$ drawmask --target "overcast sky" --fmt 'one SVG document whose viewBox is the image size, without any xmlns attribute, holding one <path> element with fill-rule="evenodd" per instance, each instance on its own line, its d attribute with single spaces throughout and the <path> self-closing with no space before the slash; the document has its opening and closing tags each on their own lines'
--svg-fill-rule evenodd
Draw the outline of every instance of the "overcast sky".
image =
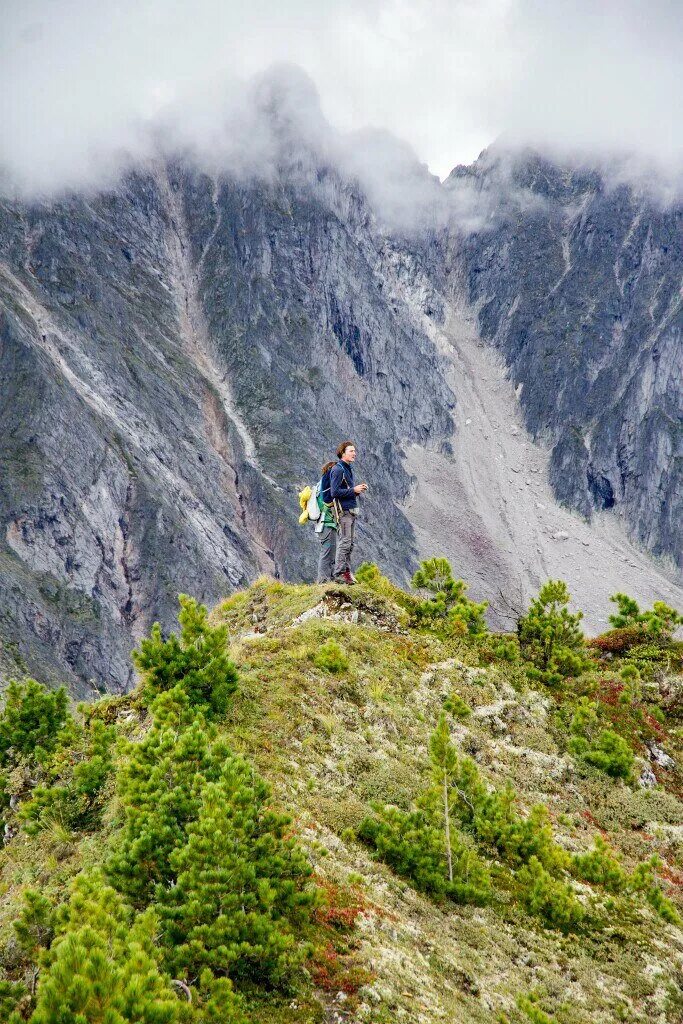
<svg viewBox="0 0 683 1024">
<path fill-rule="evenodd" d="M 683 88 L 683 0 L 431 0 L 114 0 L 2 0 L 0 7 L 0 161 L 22 184 L 37 188 L 77 184 L 125 150 L 142 148 L 148 124 L 172 111 L 186 135 L 211 139 L 224 104 L 240 94 L 239 82 L 281 60 L 300 65 L 316 83 L 324 116 L 340 131 L 379 126 L 407 141 L 433 172 L 443 178 L 457 162 L 468 162 L 499 136 L 548 148 L 599 154 L 626 150 L 668 166 L 683 164 L 682 104 Z"/>
</svg>

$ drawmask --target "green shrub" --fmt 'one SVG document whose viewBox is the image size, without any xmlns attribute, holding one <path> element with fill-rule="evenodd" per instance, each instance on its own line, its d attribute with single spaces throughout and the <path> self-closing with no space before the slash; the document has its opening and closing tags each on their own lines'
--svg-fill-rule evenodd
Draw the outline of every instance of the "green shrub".
<svg viewBox="0 0 683 1024">
<path fill-rule="evenodd" d="M 614 894 L 624 892 L 629 882 L 629 877 L 603 838 L 596 836 L 593 849 L 584 854 L 572 855 L 570 867 L 571 872 L 575 878 L 597 885 Z"/>
<path fill-rule="evenodd" d="M 168 981 L 160 971 L 156 941 L 157 923 L 153 914 L 134 915 L 115 891 L 107 886 L 100 875 L 93 873 L 79 875 L 73 885 L 70 899 L 63 912 L 47 960 L 47 967 L 41 972 L 31 1024 L 89 1024 L 94 1021 L 109 1024 L 172 1024 L 179 1020 L 180 1005 Z"/>
<path fill-rule="evenodd" d="M 586 910 L 577 898 L 568 884 L 554 878 L 543 866 L 537 858 L 532 856 L 527 864 L 520 868 L 516 876 L 522 890 L 522 899 L 529 912 L 541 918 L 546 925 L 564 932 L 577 931 L 586 920 Z"/>
<path fill-rule="evenodd" d="M 226 745 L 215 741 L 202 716 L 191 711 L 186 691 L 179 684 L 175 689 L 159 695 L 152 706 L 153 724 L 143 741 L 125 744 L 117 776 L 117 789 L 122 827 L 113 837 L 106 871 L 116 887 L 137 906 L 146 905 L 158 884 L 170 884 L 174 876 L 170 862 L 172 852 L 185 844 L 188 825 L 198 817 L 204 785 L 219 780 L 223 764 L 231 754 Z"/>
<path fill-rule="evenodd" d="M 413 610 L 418 600 L 412 595 L 407 593 L 384 576 L 375 563 L 365 562 L 355 572 L 357 581 L 381 596 L 385 597 L 409 612 Z"/>
<path fill-rule="evenodd" d="M 600 705 L 582 696 L 577 705 L 569 725 L 570 739 L 567 747 L 575 757 L 599 769 L 614 778 L 622 778 L 627 781 L 631 781 L 635 756 L 627 741 L 612 729 L 602 727 L 602 718 Z"/>
<path fill-rule="evenodd" d="M 444 703 L 444 707 L 457 721 L 463 721 L 472 715 L 472 709 L 457 693 L 453 693 L 446 698 Z"/>
<path fill-rule="evenodd" d="M 19 915 L 13 922 L 13 927 L 19 948 L 25 953 L 30 960 L 37 961 L 39 951 L 49 948 L 54 934 L 55 914 L 53 905 L 44 895 L 34 890 L 29 889 L 23 893 L 23 906 Z"/>
<path fill-rule="evenodd" d="M 5 1024 L 23 1024 L 26 1019 L 19 1006 L 25 1004 L 29 992 L 24 983 L 0 980 L 0 1020 Z"/>
<path fill-rule="evenodd" d="M 661 865 L 661 860 L 656 854 L 637 866 L 629 880 L 630 888 L 636 893 L 642 894 L 655 911 L 667 922 L 676 925 L 681 925 L 681 918 L 674 905 L 662 892 L 657 879 L 657 870 Z"/>
<path fill-rule="evenodd" d="M 522 995 L 518 997 L 517 1006 L 533 1024 L 555 1024 L 555 1020 L 541 1009 L 537 1004 L 532 996 Z"/>
<path fill-rule="evenodd" d="M 556 873 L 565 869 L 568 863 L 568 855 L 554 840 L 548 809 L 542 804 L 533 805 L 528 817 L 522 817 L 515 808 L 516 799 L 514 789 L 508 784 L 503 790 L 490 792 L 476 804 L 472 820 L 473 828 L 479 840 L 493 848 L 511 865 L 525 864 L 534 858 L 551 872 Z"/>
<path fill-rule="evenodd" d="M 527 672 L 530 678 L 551 685 L 558 685 L 563 678 L 579 675 L 587 666 L 588 662 L 583 634 L 580 628 L 582 612 L 570 613 L 567 608 L 570 597 L 566 584 L 562 581 L 548 581 L 541 589 L 537 598 L 532 601 L 528 613 L 518 622 L 518 638 L 522 657 L 528 664 Z"/>
<path fill-rule="evenodd" d="M 364 818 L 358 829 L 358 837 L 375 851 L 376 856 L 398 874 L 407 879 L 418 889 L 436 898 L 447 897 L 458 903 L 484 904 L 491 898 L 491 884 L 487 867 L 457 831 L 451 832 L 452 882 L 449 877 L 443 827 L 435 816 L 422 809 L 407 812 L 391 806 L 383 807 L 377 806 L 374 815 Z"/>
<path fill-rule="evenodd" d="M 300 938 L 301 928 L 308 922 L 316 901 L 316 891 L 309 883 L 311 868 L 297 841 L 289 834 L 291 819 L 270 809 L 271 790 L 245 760 L 228 754 L 217 781 L 204 784 L 196 821 L 188 825 L 186 842 L 170 855 L 172 885 L 158 884 L 156 893 L 162 926 L 162 941 L 167 951 L 167 961 L 175 975 L 195 977 L 205 969 L 240 981 L 283 986 L 308 951 Z"/>
<path fill-rule="evenodd" d="M 313 657 L 313 661 L 316 667 L 333 674 L 340 674 L 348 670 L 349 666 L 349 660 L 345 653 L 337 642 L 333 640 L 328 640 L 318 648 Z"/>
<path fill-rule="evenodd" d="M 635 645 L 630 649 L 628 656 L 628 663 L 638 670 L 642 677 L 651 679 L 656 669 L 661 666 L 669 667 L 671 663 L 671 655 L 674 648 L 673 644 L 664 644 L 657 638 L 653 638 L 648 642 L 642 642 Z"/>
<path fill-rule="evenodd" d="M 640 680 L 640 673 L 636 666 L 632 664 L 625 664 L 620 671 L 620 677 L 626 682 L 631 682 Z"/>
<path fill-rule="evenodd" d="M 191 706 L 202 708 L 209 712 L 219 715 L 225 712 L 237 687 L 237 671 L 229 656 L 227 627 L 209 625 L 207 608 L 185 595 L 179 595 L 181 610 L 179 614 L 180 635 L 172 634 L 164 641 L 159 623 L 154 624 L 149 637 L 142 640 L 139 650 L 133 652 L 134 663 L 142 675 L 142 697 L 149 705 L 157 695 L 180 685 L 186 692 Z"/>
<path fill-rule="evenodd" d="M 7 764 L 11 750 L 14 761 L 18 757 L 31 757 L 38 761 L 44 760 L 55 748 L 59 741 L 60 733 L 69 720 L 67 694 L 63 686 L 52 692 L 34 680 L 30 679 L 23 683 L 10 682 L 5 697 L 5 703 L 0 716 L 0 764 Z"/>
<path fill-rule="evenodd" d="M 620 778 L 631 782 L 635 760 L 633 751 L 626 740 L 613 730 L 608 728 L 601 731 L 592 742 L 580 736 L 573 736 L 568 747 L 573 754 L 587 763 L 597 768 L 613 778 Z"/>
<path fill-rule="evenodd" d="M 642 625 L 647 632 L 665 641 L 669 641 L 678 627 L 683 624 L 683 615 L 662 601 L 655 601 L 650 611 L 642 611 L 634 599 L 623 593 L 618 593 L 611 596 L 610 600 L 617 605 L 617 612 L 608 618 L 613 627 L 620 629 L 638 625 Z"/>
<path fill-rule="evenodd" d="M 420 568 L 414 575 L 412 581 L 413 588 L 425 591 L 431 596 L 417 603 L 414 610 L 414 617 L 417 624 L 432 628 L 441 628 L 460 635 L 480 635 L 486 632 L 485 613 L 487 602 L 475 603 L 466 596 L 468 586 L 464 581 L 454 579 L 450 564 L 446 558 L 433 558 L 422 562 Z"/>
<path fill-rule="evenodd" d="M 55 754 L 49 767 L 49 773 L 56 777 L 56 785 L 37 785 L 19 811 L 19 817 L 25 821 L 25 830 L 30 834 L 34 834 L 56 822 L 69 829 L 91 829 L 99 826 L 104 805 L 105 786 L 113 769 L 113 748 L 117 730 L 94 718 L 81 733 L 78 743 L 61 749 Z"/>
</svg>

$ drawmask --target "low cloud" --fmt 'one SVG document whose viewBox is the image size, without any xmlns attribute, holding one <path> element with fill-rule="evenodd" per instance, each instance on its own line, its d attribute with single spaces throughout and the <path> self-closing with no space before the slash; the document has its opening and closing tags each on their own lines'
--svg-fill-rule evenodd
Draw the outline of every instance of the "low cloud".
<svg viewBox="0 0 683 1024">
<path fill-rule="evenodd" d="M 663 202 L 680 195 L 683 141 L 678 108 L 683 90 L 683 7 L 675 0 L 578 1 L 570 6 L 555 0 L 345 0 L 293 0 L 286 4 L 257 0 L 248 6 L 228 0 L 122 0 L 115 4 L 94 4 L 87 0 L 6 0 L 0 13 L 0 159 L 4 189 L 32 197 L 110 184 L 127 165 L 176 148 L 191 152 L 206 170 L 267 177 L 284 157 L 294 164 L 312 153 L 360 179 L 382 216 L 399 223 L 444 217 L 444 191 L 437 182 L 457 163 L 468 162 L 499 136 L 513 147 L 531 145 L 566 162 L 600 165 L 611 179 L 656 186 Z M 447 202 L 464 221 L 482 216 L 471 182 L 464 178 L 450 183 Z"/>
</svg>

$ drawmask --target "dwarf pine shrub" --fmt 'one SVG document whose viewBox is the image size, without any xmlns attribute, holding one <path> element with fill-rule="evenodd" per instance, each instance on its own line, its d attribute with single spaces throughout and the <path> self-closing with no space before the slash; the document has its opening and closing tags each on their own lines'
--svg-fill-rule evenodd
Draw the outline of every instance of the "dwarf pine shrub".
<svg viewBox="0 0 683 1024">
<path fill-rule="evenodd" d="M 633 892 L 642 894 L 655 911 L 667 922 L 677 925 L 681 925 L 681 918 L 673 903 L 664 895 L 657 881 L 657 871 L 662 865 L 661 859 L 656 855 L 654 855 L 637 866 L 629 880 L 629 887 Z"/>
<path fill-rule="evenodd" d="M 60 748 L 54 754 L 48 767 L 48 776 L 54 779 L 54 784 L 37 785 L 30 797 L 20 808 L 19 816 L 25 823 L 25 830 L 32 835 L 56 822 L 67 829 L 84 830 L 99 826 L 104 804 L 105 785 L 113 770 L 113 748 L 117 730 L 94 718 L 85 728 L 73 734 L 79 738 L 71 745 Z"/>
<path fill-rule="evenodd" d="M 570 597 L 566 584 L 560 580 L 544 583 L 537 598 L 532 601 L 528 613 L 518 621 L 518 639 L 522 656 L 528 664 L 527 673 L 530 678 L 552 686 L 558 685 L 563 678 L 579 675 L 588 664 L 583 634 L 580 627 L 583 612 L 570 613 L 567 607 Z"/>
<path fill-rule="evenodd" d="M 23 983 L 4 980 L 0 980 L 0 1019 L 6 1024 L 24 1024 L 26 1017 L 19 1007 L 25 1005 L 28 994 L 28 990 Z"/>
<path fill-rule="evenodd" d="M 586 922 L 587 912 L 572 890 L 570 885 L 553 877 L 534 855 L 529 861 L 518 870 L 516 877 L 522 889 L 522 899 L 528 911 L 542 919 L 545 924 L 564 932 L 576 931 Z"/>
<path fill-rule="evenodd" d="M 47 967 L 41 972 L 31 1024 L 78 1024 L 97 1021 L 109 1024 L 175 1024 L 179 1019 L 180 1004 L 158 964 L 159 951 L 155 939 L 158 923 L 150 911 L 136 916 L 98 872 L 78 875 L 73 885 L 70 899 L 62 911 L 54 940 L 47 956 Z"/>
<path fill-rule="evenodd" d="M 446 558 L 432 558 L 421 563 L 420 568 L 412 578 L 413 589 L 424 591 L 429 595 L 415 605 L 413 614 L 417 624 L 436 629 L 445 629 L 460 635 L 478 636 L 486 632 L 486 625 L 484 617 L 488 602 L 476 603 L 466 596 L 468 586 L 463 580 L 454 578 L 450 564 Z"/>
<path fill-rule="evenodd" d="M 15 760 L 19 757 L 30 757 L 38 761 L 44 760 L 57 746 L 61 731 L 69 720 L 67 692 L 64 687 L 51 691 L 34 680 L 30 679 L 23 683 L 12 681 L 7 688 L 4 707 L 0 713 L 0 765 L 7 764 L 10 756 Z"/>
<path fill-rule="evenodd" d="M 319 646 L 313 657 L 313 661 L 316 667 L 333 674 L 339 674 L 348 670 L 349 666 L 349 660 L 345 653 L 337 642 L 333 640 L 329 640 Z"/>
<path fill-rule="evenodd" d="M 611 596 L 610 601 L 617 605 L 617 612 L 609 617 L 610 624 L 616 629 L 622 629 L 640 625 L 650 634 L 665 642 L 670 641 L 676 629 L 683 624 L 683 615 L 662 601 L 655 601 L 651 610 L 642 611 L 634 599 L 623 593 L 618 593 Z"/>
<path fill-rule="evenodd" d="M 156 891 L 167 961 L 175 975 L 194 977 L 206 969 L 240 982 L 259 982 L 271 987 L 285 984 L 308 950 L 301 940 L 301 928 L 307 924 L 316 902 L 316 889 L 309 884 L 311 866 L 294 837 L 290 833 L 291 818 L 272 810 L 270 788 L 243 759 L 229 754 L 224 760 L 218 780 L 204 784 L 195 822 L 188 825 L 186 841 L 169 856 L 172 885 L 158 884 Z"/>
<path fill-rule="evenodd" d="M 490 877 L 485 863 L 467 843 L 457 830 L 450 831 L 452 880 L 449 873 L 443 826 L 436 816 L 423 808 L 407 812 L 391 806 L 376 806 L 374 815 L 364 818 L 357 831 L 358 838 L 373 849 L 376 857 L 388 865 L 399 875 L 407 879 L 418 889 L 438 899 L 447 897 L 458 903 L 484 904 L 490 900 L 492 893 Z"/>
<path fill-rule="evenodd" d="M 49 948 L 53 937 L 55 924 L 55 908 L 48 898 L 36 890 L 28 889 L 23 893 L 23 906 L 19 915 L 13 922 L 13 928 L 18 946 L 29 959 L 36 962 L 40 951 Z"/>
<path fill-rule="evenodd" d="M 576 854 L 571 857 L 570 868 L 571 874 L 579 880 L 600 886 L 609 892 L 616 894 L 623 892 L 629 884 L 629 876 L 604 839 L 600 836 L 595 837 L 593 849 L 583 854 Z"/>
<path fill-rule="evenodd" d="M 204 709 L 206 713 L 219 715 L 224 713 L 237 687 L 237 671 L 229 656 L 227 627 L 210 625 L 206 607 L 186 595 L 179 595 L 181 610 L 179 614 L 180 634 L 173 634 L 163 640 L 160 624 L 155 623 L 148 638 L 143 639 L 138 650 L 133 652 L 134 663 L 142 675 L 142 697 L 148 704 L 159 694 L 180 685 L 186 693 L 191 706 Z"/>
<path fill-rule="evenodd" d="M 628 742 L 611 728 L 601 728 L 599 706 L 585 697 L 581 697 L 570 724 L 571 737 L 568 746 L 571 753 L 576 757 L 604 772 L 612 778 L 621 778 L 627 781 L 631 781 L 635 759 L 635 755 Z"/>
<path fill-rule="evenodd" d="M 472 713 L 472 708 L 455 692 L 448 696 L 444 702 L 444 708 L 452 717 L 458 721 L 463 721 L 470 717 Z"/>
<path fill-rule="evenodd" d="M 407 593 L 386 577 L 375 563 L 365 562 L 360 565 L 355 574 L 357 581 L 381 596 L 387 598 L 407 611 L 412 612 L 418 600 L 415 596 Z"/>
<path fill-rule="evenodd" d="M 158 885 L 172 882 L 171 853 L 185 844 L 188 825 L 196 820 L 201 804 L 203 786 L 219 779 L 223 764 L 231 754 L 226 745 L 215 741 L 204 719 L 190 708 L 186 690 L 179 683 L 175 688 L 158 696 L 152 705 L 153 725 L 142 741 L 124 746 L 122 762 L 117 773 L 117 790 L 121 815 L 121 830 L 113 837 L 111 853 L 106 866 L 109 877 L 119 890 L 137 906 L 147 905 Z"/>
</svg>

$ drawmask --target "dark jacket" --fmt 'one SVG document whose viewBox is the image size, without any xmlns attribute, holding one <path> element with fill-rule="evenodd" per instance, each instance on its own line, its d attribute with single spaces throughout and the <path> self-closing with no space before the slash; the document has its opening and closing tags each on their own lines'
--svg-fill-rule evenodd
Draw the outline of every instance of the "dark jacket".
<svg viewBox="0 0 683 1024">
<path fill-rule="evenodd" d="M 357 507 L 357 496 L 354 491 L 354 479 L 352 465 L 340 461 L 331 469 L 330 484 L 332 498 L 338 500 L 343 512 Z"/>
<path fill-rule="evenodd" d="M 332 501 L 331 484 L 331 474 L 332 470 L 330 469 L 321 476 L 321 496 L 324 503 L 329 505 Z"/>
</svg>

